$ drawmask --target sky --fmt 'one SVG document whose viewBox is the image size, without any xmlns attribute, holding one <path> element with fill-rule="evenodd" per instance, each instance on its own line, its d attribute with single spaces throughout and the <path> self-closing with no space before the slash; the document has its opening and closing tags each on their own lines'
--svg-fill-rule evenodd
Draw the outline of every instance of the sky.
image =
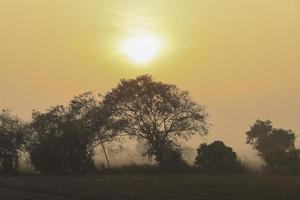
<svg viewBox="0 0 300 200">
<path fill-rule="evenodd" d="M 64 104 L 74 96 L 87 91 L 104 94 L 116 85 L 121 78 L 132 78 L 144 74 L 150 74 L 156 80 L 177 85 L 181 89 L 190 91 L 194 100 L 206 106 L 212 126 L 207 141 L 222 140 L 228 145 L 241 152 L 246 152 L 250 149 L 245 143 L 245 133 L 256 119 L 270 119 L 276 127 L 291 129 L 300 135 L 300 2 L 296 0 L 228 0 L 224 1 L 214 0 L 153 0 L 149 1 L 135 0 L 91 0 L 87 1 L 77 0 L 53 0 L 49 1 L 31 0 L 0 0 L 0 108 L 9 108 L 26 120 L 30 120 L 32 109 L 43 110 L 51 105 Z M 132 61 L 120 51 L 121 42 L 140 31 L 160 37 L 164 44 L 157 56 L 147 63 L 141 64 Z M 195 138 L 188 143 L 196 148 L 203 140 Z M 298 137 L 297 144 L 300 148 L 300 141 Z"/>
</svg>

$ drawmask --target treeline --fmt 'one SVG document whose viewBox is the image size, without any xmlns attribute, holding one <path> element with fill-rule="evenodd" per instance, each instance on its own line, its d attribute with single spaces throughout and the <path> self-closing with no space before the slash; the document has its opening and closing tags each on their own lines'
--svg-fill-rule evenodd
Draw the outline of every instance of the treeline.
<svg viewBox="0 0 300 200">
<path fill-rule="evenodd" d="M 164 170 L 189 169 L 185 161 L 179 140 L 187 140 L 193 135 L 207 136 L 209 126 L 205 107 L 192 100 L 188 92 L 180 90 L 175 85 L 154 81 L 151 76 L 145 75 L 133 79 L 121 80 L 119 84 L 104 96 L 95 96 L 88 92 L 75 97 L 65 106 L 61 105 L 54 106 L 43 112 L 33 111 L 31 122 L 25 122 L 13 115 L 7 110 L 3 110 L 0 114 L 0 168 L 3 173 L 11 173 L 17 171 L 19 167 L 19 162 L 22 157 L 28 157 L 35 170 L 47 174 L 70 174 L 88 172 L 96 170 L 94 161 L 95 149 L 99 146 L 103 149 L 108 168 L 110 166 L 105 147 L 112 142 L 120 141 L 125 136 L 143 141 L 145 145 L 142 155 L 156 160 L 160 169 Z M 261 158 L 265 161 L 267 170 L 277 172 L 300 172 L 300 151 L 295 148 L 295 135 L 291 130 L 277 129 L 273 128 L 271 122 L 258 120 L 246 134 L 247 138 L 246 143 L 251 144 Z M 244 169 L 235 152 L 221 141 L 216 141 L 210 144 L 201 144 L 197 150 L 195 165 L 200 170 L 210 172 L 240 172 Z"/>
</svg>

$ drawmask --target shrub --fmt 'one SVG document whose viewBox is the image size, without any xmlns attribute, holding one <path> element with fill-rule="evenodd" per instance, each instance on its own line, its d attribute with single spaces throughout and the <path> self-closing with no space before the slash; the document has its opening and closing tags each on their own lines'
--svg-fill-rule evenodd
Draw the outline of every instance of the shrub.
<svg viewBox="0 0 300 200">
<path fill-rule="evenodd" d="M 202 170 L 208 172 L 235 172 L 240 171 L 242 170 L 241 163 L 238 161 L 236 153 L 231 148 L 227 146 L 221 141 L 216 141 L 208 145 L 204 143 L 204 144 L 199 145 L 201 146 L 197 149 L 197 156 L 195 160 L 195 165 L 199 167 Z"/>
</svg>

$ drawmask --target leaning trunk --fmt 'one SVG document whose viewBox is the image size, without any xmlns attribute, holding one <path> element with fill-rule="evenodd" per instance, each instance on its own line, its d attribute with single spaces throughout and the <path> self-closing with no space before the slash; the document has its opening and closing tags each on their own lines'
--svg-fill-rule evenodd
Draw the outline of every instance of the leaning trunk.
<svg viewBox="0 0 300 200">
<path fill-rule="evenodd" d="M 110 164 L 107 154 L 104 144 L 101 138 L 100 140 L 102 147 L 106 160 L 108 168 L 112 168 L 110 166 Z"/>
</svg>

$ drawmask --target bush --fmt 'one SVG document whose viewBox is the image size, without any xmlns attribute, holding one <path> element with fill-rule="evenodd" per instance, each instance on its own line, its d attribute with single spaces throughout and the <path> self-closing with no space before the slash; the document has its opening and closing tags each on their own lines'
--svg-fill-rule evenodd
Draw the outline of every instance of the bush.
<svg viewBox="0 0 300 200">
<path fill-rule="evenodd" d="M 202 170 L 206 172 L 213 172 L 211 173 L 220 172 L 237 172 L 242 171 L 242 167 L 240 162 L 238 161 L 236 153 L 231 148 L 227 146 L 221 141 L 216 141 L 208 145 L 204 143 L 204 144 L 199 145 L 201 146 L 197 149 L 197 156 L 195 160 L 195 165 L 199 167 Z"/>
<path fill-rule="evenodd" d="M 188 169 L 189 167 L 187 163 L 183 160 L 183 155 L 182 150 L 179 145 L 175 145 L 177 144 L 170 142 L 165 146 L 162 156 L 163 154 L 163 159 L 159 162 L 159 166 L 162 170 L 169 171 L 183 171 Z"/>
<path fill-rule="evenodd" d="M 155 160 L 158 162 L 158 166 L 161 170 L 166 171 L 174 171 L 183 170 L 190 167 L 188 165 L 184 160 L 183 157 L 183 153 L 181 147 L 172 141 L 170 140 L 166 140 L 165 142 L 159 145 L 159 147 L 154 147 L 150 145 L 146 142 L 145 145 L 146 146 L 144 152 L 141 154 L 144 156 L 148 156 L 149 159 L 153 159 L 153 155 L 158 155 L 160 156 L 155 156 Z"/>
<path fill-rule="evenodd" d="M 263 171 L 267 173 L 274 174 L 299 174 L 300 172 L 300 150 L 298 149 L 293 149 L 295 150 L 287 151 L 282 151 L 280 150 L 274 151 L 270 153 L 266 157 L 267 165 L 263 167 Z"/>
<path fill-rule="evenodd" d="M 92 158 L 94 152 L 89 148 L 92 142 L 91 139 L 85 129 L 81 128 L 75 120 L 69 118 L 63 107 L 58 106 L 51 109 L 46 113 L 34 113 L 32 127 L 34 134 L 31 144 L 28 149 L 31 161 L 31 162 L 36 169 L 46 174 L 67 174 L 84 172 L 95 168 Z"/>
<path fill-rule="evenodd" d="M 92 158 L 93 155 L 92 152 L 88 152 L 86 145 L 79 133 L 75 132 L 69 132 L 46 134 L 42 134 L 38 136 L 32 144 L 29 152 L 31 161 L 34 167 L 38 170 L 46 174 L 66 174 L 77 173 L 86 171 L 90 170 L 94 168 L 94 164 Z"/>
</svg>

